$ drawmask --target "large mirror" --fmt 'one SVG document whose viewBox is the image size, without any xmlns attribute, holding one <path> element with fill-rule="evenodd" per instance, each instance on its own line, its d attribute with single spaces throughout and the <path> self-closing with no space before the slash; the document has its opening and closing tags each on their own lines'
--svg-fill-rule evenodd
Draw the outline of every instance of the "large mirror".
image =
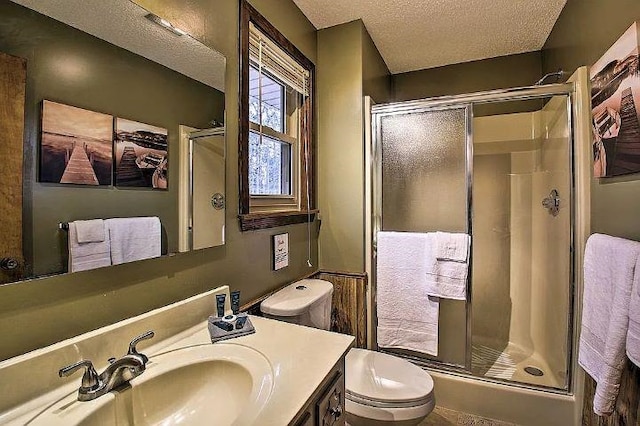
<svg viewBox="0 0 640 426">
<path fill-rule="evenodd" d="M 224 96 L 225 56 L 130 0 L 0 0 L 0 175 L 0 284 L 41 276 L 63 273 L 224 244 Z M 126 243 L 116 262 L 113 251 L 99 246 L 103 239 L 119 238 Z M 146 238 L 153 242 L 153 252 L 145 253 Z M 78 270 L 80 253 L 89 260 Z M 69 251 L 73 244 L 81 242 L 81 250 Z M 96 243 L 87 256 L 85 243 Z M 197 230 L 201 223 L 217 228 Z"/>
</svg>

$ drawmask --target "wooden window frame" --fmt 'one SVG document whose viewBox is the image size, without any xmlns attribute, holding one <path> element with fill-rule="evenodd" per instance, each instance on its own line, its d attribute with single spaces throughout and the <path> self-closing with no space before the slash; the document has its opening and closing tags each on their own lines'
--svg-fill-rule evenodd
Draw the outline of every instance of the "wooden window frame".
<svg viewBox="0 0 640 426">
<path fill-rule="evenodd" d="M 238 138 L 239 160 L 239 216 L 241 231 L 256 230 L 301 223 L 314 220 L 317 212 L 316 205 L 315 164 L 315 122 L 314 118 L 315 98 L 315 65 L 254 8 L 245 0 L 240 0 L 239 49 L 240 84 L 239 103 L 239 133 Z M 308 104 L 305 109 L 310 125 L 307 130 L 308 144 L 300 143 L 299 155 L 300 183 L 305 190 L 300 191 L 300 209 L 272 212 L 251 212 L 250 207 L 249 174 L 249 133 L 250 129 L 249 116 L 249 26 L 250 22 L 305 68 L 310 72 L 310 84 L 308 100 Z M 308 154 L 304 151 L 309 147 L 307 171 L 304 169 L 302 160 Z M 307 202 L 306 179 L 309 179 L 309 194 L 310 202 Z M 307 212 L 307 204 L 311 208 Z"/>
</svg>

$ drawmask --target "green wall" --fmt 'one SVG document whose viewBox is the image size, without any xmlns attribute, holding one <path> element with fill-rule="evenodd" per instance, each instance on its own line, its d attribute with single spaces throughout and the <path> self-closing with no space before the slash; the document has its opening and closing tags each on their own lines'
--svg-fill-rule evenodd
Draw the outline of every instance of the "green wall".
<svg viewBox="0 0 640 426">
<path fill-rule="evenodd" d="M 392 101 L 392 81 L 389 69 L 384 61 L 367 30 L 363 23 L 361 26 L 362 74 L 363 95 L 371 97 L 374 102 L 381 103 Z"/>
<path fill-rule="evenodd" d="M 542 50 L 543 68 L 545 72 L 555 71 L 561 68 L 572 74 L 578 66 L 594 64 L 608 49 L 628 28 L 633 22 L 640 19 L 640 2 L 636 0 L 615 0 L 599 1 L 569 0 L 567 3 Z M 591 222 L 592 232 L 604 233 L 617 236 L 640 240 L 640 175 L 603 179 L 592 179 L 591 192 Z"/>
<path fill-rule="evenodd" d="M 320 247 L 320 267 L 324 270 L 350 272 L 365 272 L 364 168 L 365 164 L 363 122 L 363 95 L 372 96 L 378 102 L 387 102 L 390 97 L 389 71 L 361 21 L 357 20 L 318 31 L 318 62 L 317 75 L 319 124 L 318 129 L 318 149 L 319 205 L 322 221 L 319 243 Z"/>
<path fill-rule="evenodd" d="M 361 21 L 347 23 L 318 31 L 317 99 L 319 120 L 318 135 L 318 196 L 322 225 L 319 240 L 321 269 L 354 272 L 364 272 L 364 242 L 363 237 L 364 217 L 363 208 L 364 198 L 362 124 L 362 95 Z"/>
<path fill-rule="evenodd" d="M 525 86 L 533 85 L 540 78 L 542 67 L 542 60 L 540 52 L 531 52 L 521 54 L 505 56 L 409 72 L 394 75 L 393 80 L 395 101 L 400 101 L 438 96 L 468 93 L 487 90 Z"/>
<path fill-rule="evenodd" d="M 225 105 L 227 137 L 227 175 L 226 246 L 90 271 L 33 280 L 0 287 L 0 334 L 4 337 L 0 349 L 0 359 L 5 359 L 185 298 L 224 284 L 241 291 L 243 303 L 313 271 L 317 266 L 317 237 L 312 237 L 314 269 L 306 267 L 307 233 L 305 224 L 252 232 L 240 232 L 237 216 L 238 208 L 238 153 L 237 149 L 238 127 L 238 0 L 191 0 L 187 2 L 176 0 L 137 0 L 156 14 L 167 18 L 205 43 L 213 46 L 227 57 Z M 290 0 L 252 0 L 252 4 L 312 60 L 316 60 L 315 29 Z M 283 232 L 289 232 L 290 254 L 290 267 L 276 272 L 271 271 L 271 236 Z"/>
<path fill-rule="evenodd" d="M 571 74 L 579 67 L 585 65 L 589 66 L 596 62 L 629 27 L 633 22 L 640 19 L 640 3 L 636 0 L 608 0 L 604 1 L 584 0 L 568 0 L 542 50 L 543 71 L 547 73 L 563 69 Z"/>
</svg>

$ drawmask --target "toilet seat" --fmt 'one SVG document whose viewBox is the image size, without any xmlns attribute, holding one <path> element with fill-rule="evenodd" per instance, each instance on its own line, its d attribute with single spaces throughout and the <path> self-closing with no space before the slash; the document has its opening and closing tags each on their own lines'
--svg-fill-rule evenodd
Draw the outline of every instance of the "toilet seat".
<svg viewBox="0 0 640 426">
<path fill-rule="evenodd" d="M 346 379 L 345 384 L 346 390 L 345 395 L 347 399 L 355 403 L 372 407 L 385 408 L 409 408 L 427 405 L 433 401 L 433 381 L 429 374 L 420 368 L 400 358 L 377 352 L 354 348 L 349 351 L 345 361 Z"/>
</svg>

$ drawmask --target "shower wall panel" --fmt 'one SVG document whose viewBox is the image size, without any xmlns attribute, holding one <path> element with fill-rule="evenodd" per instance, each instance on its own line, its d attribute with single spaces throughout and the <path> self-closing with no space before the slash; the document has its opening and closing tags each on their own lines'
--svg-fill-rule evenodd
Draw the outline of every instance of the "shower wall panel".
<svg viewBox="0 0 640 426">
<path fill-rule="evenodd" d="M 509 218 L 510 192 L 508 175 L 511 168 L 511 157 L 507 154 L 488 154 L 486 155 L 474 155 L 473 194 L 474 203 L 473 208 L 473 296 L 472 301 L 474 312 L 472 319 L 472 325 L 474 344 L 484 345 L 500 351 L 508 345 L 511 312 L 510 283 L 510 248 Z M 494 315 L 497 311 L 501 315 Z"/>
<path fill-rule="evenodd" d="M 539 322 L 533 330 L 534 341 L 541 355 L 549 365 L 551 374 L 556 375 L 560 385 L 564 385 L 567 359 L 568 316 L 571 278 L 570 272 L 571 258 L 571 197 L 569 132 L 566 97 L 557 97 L 550 100 L 542 111 L 542 122 L 545 135 L 541 151 L 541 169 L 546 173 L 541 173 L 538 180 L 534 181 L 534 233 L 533 244 L 534 250 L 533 267 L 538 273 L 539 280 L 534 281 L 538 290 L 534 308 Z M 560 195 L 560 208 L 558 216 L 553 216 L 545 209 L 539 208 L 541 200 L 549 196 L 550 189 L 557 189 Z"/>
<path fill-rule="evenodd" d="M 513 312 L 510 319 L 510 325 L 509 342 L 520 348 L 525 348 L 530 354 L 533 347 L 531 335 L 531 324 L 533 320 L 532 301 L 532 284 L 533 274 L 532 265 L 533 251 L 532 247 L 533 221 L 533 203 L 532 188 L 533 176 L 532 171 L 535 166 L 535 153 L 531 152 L 512 154 L 512 172 L 510 176 L 511 209 L 510 226 L 511 232 L 510 293 Z"/>
</svg>

